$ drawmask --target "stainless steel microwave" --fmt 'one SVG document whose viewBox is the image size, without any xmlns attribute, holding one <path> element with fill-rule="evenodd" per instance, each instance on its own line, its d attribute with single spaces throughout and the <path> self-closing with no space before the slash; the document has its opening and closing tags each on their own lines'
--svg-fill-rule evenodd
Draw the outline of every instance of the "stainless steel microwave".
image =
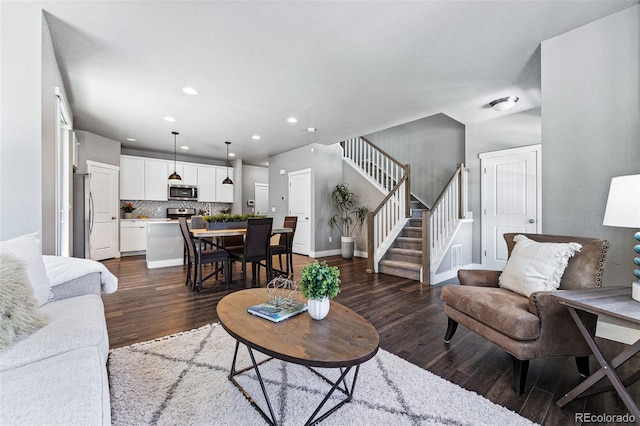
<svg viewBox="0 0 640 426">
<path fill-rule="evenodd" d="M 168 185 L 168 200 L 176 200 L 197 201 L 198 197 L 198 191 L 196 186 L 184 185 Z"/>
</svg>

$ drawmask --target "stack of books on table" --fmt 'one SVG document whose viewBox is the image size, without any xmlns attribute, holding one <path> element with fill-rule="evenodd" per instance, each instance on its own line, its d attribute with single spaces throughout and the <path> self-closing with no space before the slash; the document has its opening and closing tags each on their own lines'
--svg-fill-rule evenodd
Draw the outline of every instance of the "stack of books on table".
<svg viewBox="0 0 640 426">
<path fill-rule="evenodd" d="M 269 301 L 256 305 L 248 307 L 248 312 L 259 317 L 275 322 L 279 322 L 298 314 L 307 311 L 307 304 L 297 301 L 285 301 L 278 304 L 272 301 Z"/>
</svg>

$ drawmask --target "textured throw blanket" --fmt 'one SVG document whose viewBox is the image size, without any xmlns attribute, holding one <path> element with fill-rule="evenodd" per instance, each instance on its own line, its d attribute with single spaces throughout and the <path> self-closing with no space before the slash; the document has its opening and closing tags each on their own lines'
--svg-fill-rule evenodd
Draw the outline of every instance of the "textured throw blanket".
<svg viewBox="0 0 640 426">
<path fill-rule="evenodd" d="M 43 259 L 46 271 L 51 283 L 51 287 L 55 286 L 91 273 L 100 272 L 102 289 L 103 293 L 112 293 L 116 291 L 118 286 L 118 278 L 114 275 L 101 263 L 88 259 L 84 259 L 69 257 L 43 255 Z"/>
</svg>

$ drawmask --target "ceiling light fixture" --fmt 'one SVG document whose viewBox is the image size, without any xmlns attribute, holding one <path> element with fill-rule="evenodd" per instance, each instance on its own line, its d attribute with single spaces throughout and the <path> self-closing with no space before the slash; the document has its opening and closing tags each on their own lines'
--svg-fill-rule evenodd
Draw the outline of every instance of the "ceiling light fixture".
<svg viewBox="0 0 640 426">
<path fill-rule="evenodd" d="M 262 138 L 258 135 L 254 135 L 253 134 L 252 139 L 256 140 L 260 140 Z"/>
<path fill-rule="evenodd" d="M 168 122 L 174 122 L 176 121 L 175 118 L 174 118 L 170 116 L 166 116 L 162 118 L 164 119 L 164 120 Z"/>
<path fill-rule="evenodd" d="M 182 90 L 185 94 L 192 95 L 194 96 L 199 94 L 199 92 L 195 89 L 191 87 L 184 87 Z"/>
<path fill-rule="evenodd" d="M 288 119 L 287 117 L 287 122 L 292 123 L 292 124 L 297 122 L 298 120 L 294 117 L 289 117 Z"/>
<path fill-rule="evenodd" d="M 189 146 L 181 146 L 181 149 L 186 150 L 190 149 L 189 148 Z"/>
<path fill-rule="evenodd" d="M 227 177 L 223 180 L 222 184 L 232 185 L 234 183 L 233 182 L 229 177 L 229 145 L 232 143 L 228 141 L 225 141 L 225 143 L 227 147 L 227 156 L 226 160 L 227 172 Z"/>
<path fill-rule="evenodd" d="M 510 96 L 508 97 L 501 98 L 493 101 L 489 104 L 494 110 L 499 111 L 504 111 L 513 108 L 519 100 L 519 98 L 515 96 Z"/>
<path fill-rule="evenodd" d="M 135 142 L 136 140 L 135 138 L 127 137 L 126 140 L 130 142 Z"/>
<path fill-rule="evenodd" d="M 178 184 L 182 182 L 182 180 L 179 174 L 177 174 L 176 169 L 176 138 L 179 133 L 175 131 L 172 131 L 174 132 L 170 132 L 174 135 L 174 172 L 169 176 L 168 181 L 169 184 Z"/>
<path fill-rule="evenodd" d="M 317 131 L 317 129 L 313 127 L 309 127 L 308 129 L 307 127 L 307 131 L 310 133 L 313 133 Z"/>
</svg>

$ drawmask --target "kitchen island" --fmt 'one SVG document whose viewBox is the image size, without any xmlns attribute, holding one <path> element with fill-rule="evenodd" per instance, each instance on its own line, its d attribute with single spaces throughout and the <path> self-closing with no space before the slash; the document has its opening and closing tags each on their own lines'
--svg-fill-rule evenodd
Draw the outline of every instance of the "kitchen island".
<svg viewBox="0 0 640 426">
<path fill-rule="evenodd" d="M 146 222 L 147 236 L 146 260 L 148 269 L 182 265 L 184 261 L 184 241 L 181 232 L 178 220 L 150 220 Z"/>
</svg>

